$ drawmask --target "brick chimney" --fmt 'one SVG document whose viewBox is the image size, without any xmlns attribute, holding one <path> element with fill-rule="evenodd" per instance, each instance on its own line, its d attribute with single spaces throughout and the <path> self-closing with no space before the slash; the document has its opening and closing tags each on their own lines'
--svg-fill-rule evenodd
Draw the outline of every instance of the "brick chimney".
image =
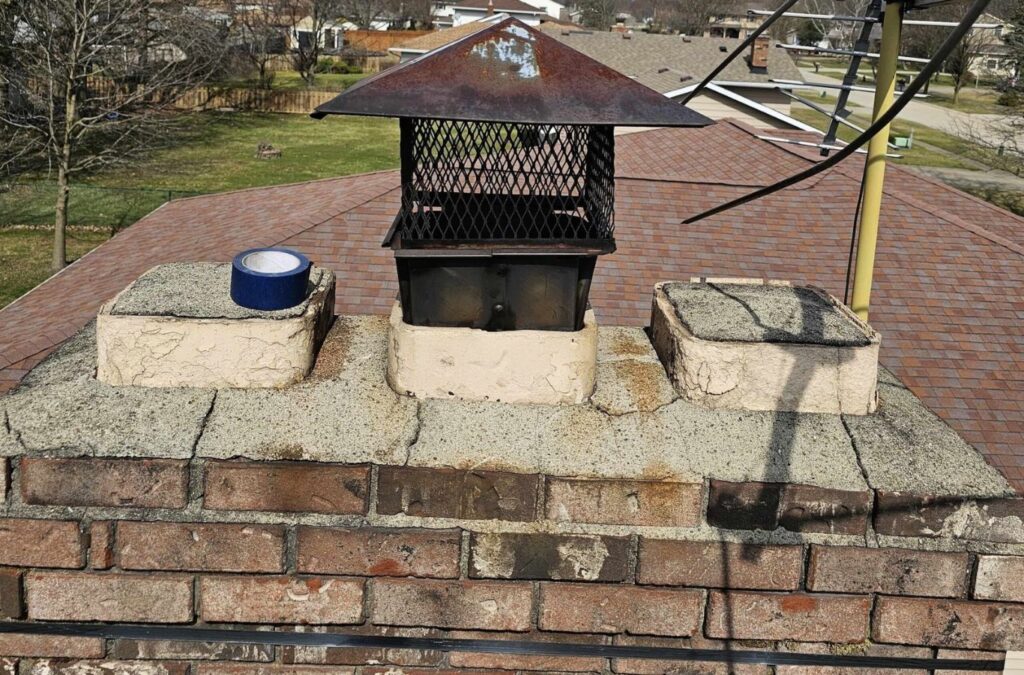
<svg viewBox="0 0 1024 675">
<path fill-rule="evenodd" d="M 749 62 L 751 72 L 760 73 L 766 73 L 768 68 L 769 52 L 771 45 L 771 39 L 766 36 L 761 36 L 756 39 L 751 47 Z"/>
</svg>

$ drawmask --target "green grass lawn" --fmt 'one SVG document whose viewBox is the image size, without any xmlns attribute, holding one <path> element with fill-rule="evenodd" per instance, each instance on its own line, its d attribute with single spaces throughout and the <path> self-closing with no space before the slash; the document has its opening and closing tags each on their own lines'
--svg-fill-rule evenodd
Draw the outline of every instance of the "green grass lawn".
<svg viewBox="0 0 1024 675">
<path fill-rule="evenodd" d="M 333 91 L 342 91 L 369 75 L 365 73 L 321 73 L 315 75 L 315 83 L 311 89 Z M 307 85 L 297 72 L 291 71 L 280 71 L 274 74 L 273 89 L 290 90 L 306 89 Z"/>
<path fill-rule="evenodd" d="M 172 197 L 302 181 L 398 167 L 398 122 L 382 118 L 332 117 L 318 121 L 303 115 L 207 112 L 187 115 L 166 148 L 154 152 L 134 164 L 93 174 L 72 187 L 69 206 L 69 258 L 75 259 L 108 238 L 113 232 L 134 222 Z M 49 274 L 51 229 L 54 217 L 55 187 L 40 177 L 0 191 L 0 308 L 45 279 Z M 280 159 L 258 160 L 253 157 L 257 144 L 266 141 L 283 151 Z"/>
<path fill-rule="evenodd" d="M 913 129 L 916 143 L 913 149 L 897 151 L 902 157 L 893 161 L 902 164 L 912 166 L 926 166 L 973 169 L 975 166 L 958 158 L 956 154 L 964 152 L 963 146 L 967 143 L 952 136 L 918 125 L 900 122 L 894 125 L 893 130 L 896 135 L 906 135 Z M 793 117 L 823 131 L 827 129 L 829 120 L 823 115 L 798 104 L 794 104 L 791 113 Z M 840 139 L 849 142 L 858 136 L 859 132 L 840 125 L 838 135 Z M 870 120 L 852 114 L 848 121 L 866 129 Z M 924 145 L 936 145 L 943 150 L 947 150 L 955 156 L 930 149 Z M 939 138 L 943 144 L 935 142 Z"/>
<path fill-rule="evenodd" d="M 72 188 L 68 215 L 71 224 L 116 229 L 130 224 L 171 197 L 285 183 L 289 183 L 396 167 L 398 163 L 398 126 L 395 121 L 381 118 L 333 117 L 317 121 L 302 115 L 206 112 L 188 115 L 170 147 L 152 153 L 133 165 L 91 175 Z M 49 225 L 53 221 L 55 190 L 50 181 L 26 181 L 0 194 L 0 225 Z M 254 151 L 259 142 L 268 142 L 283 151 L 281 159 L 255 160 Z"/>
<path fill-rule="evenodd" d="M 5 306 L 46 279 L 50 274 L 50 261 L 53 230 L 46 228 L 19 228 L 0 226 L 0 307 Z M 67 235 L 68 258 L 74 261 L 107 239 L 110 234 L 103 230 L 80 228 L 69 228 Z"/>
</svg>

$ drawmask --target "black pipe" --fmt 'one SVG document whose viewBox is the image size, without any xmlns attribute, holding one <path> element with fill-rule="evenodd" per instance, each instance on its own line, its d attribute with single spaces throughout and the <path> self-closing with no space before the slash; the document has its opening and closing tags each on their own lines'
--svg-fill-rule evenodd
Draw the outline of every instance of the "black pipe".
<svg viewBox="0 0 1024 675">
<path fill-rule="evenodd" d="M 0 634 L 8 633 L 113 639 L 164 640 L 237 643 L 265 645 L 425 650 L 455 652 L 481 652 L 503 654 L 645 659 L 731 663 L 901 669 L 1003 671 L 1004 660 L 944 659 L 789 653 L 762 651 L 740 651 L 724 649 L 698 649 L 506 640 L 423 638 L 347 634 L 343 633 L 274 632 L 245 629 L 226 629 L 161 625 L 0 622 Z"/>
</svg>

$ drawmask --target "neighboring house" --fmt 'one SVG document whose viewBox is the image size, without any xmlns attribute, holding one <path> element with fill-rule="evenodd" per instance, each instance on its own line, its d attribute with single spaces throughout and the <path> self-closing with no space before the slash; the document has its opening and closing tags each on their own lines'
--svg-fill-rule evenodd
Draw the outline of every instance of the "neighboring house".
<svg viewBox="0 0 1024 675">
<path fill-rule="evenodd" d="M 842 299 L 852 219 L 860 191 L 862 165 L 846 162 L 801 185 L 696 224 L 680 224 L 686 217 L 805 169 L 819 159 L 816 153 L 759 139 L 760 131 L 728 120 L 705 128 L 644 131 L 616 137 L 616 253 L 600 260 L 590 297 L 602 326 L 646 326 L 651 316 L 651 290 L 655 282 L 699 276 L 737 276 L 792 280 L 817 285 Z M 870 322 L 883 336 L 881 361 L 1020 489 L 1024 491 L 1024 393 L 1019 375 L 1024 364 L 1024 334 L 1021 330 L 1019 289 L 1024 282 L 1024 219 L 903 167 L 891 166 L 887 175 Z M 13 386 L 54 347 L 96 318 L 97 309 L 150 267 L 169 261 L 228 260 L 237 252 L 253 246 L 287 245 L 345 276 L 338 285 L 335 308 L 341 314 L 387 314 L 394 302 L 397 285 L 392 251 L 378 246 L 401 201 L 398 170 L 180 199 L 169 202 L 0 311 L 0 390 Z"/>
<path fill-rule="evenodd" d="M 540 28 L 564 43 L 605 64 L 672 98 L 685 96 L 730 52 L 741 42 L 736 39 L 693 37 L 632 32 L 592 32 L 558 26 L 546 25 Z M 791 100 L 780 91 L 785 88 L 773 80 L 800 80 L 801 76 L 791 56 L 780 49 L 769 48 L 758 50 L 765 63 L 752 63 L 753 53 L 737 59 L 724 70 L 711 87 L 690 102 L 689 106 L 713 119 L 733 118 L 740 119 L 758 127 L 812 129 L 789 116 Z"/>
<path fill-rule="evenodd" d="M 476 21 L 422 35 L 389 49 L 391 53 L 398 55 L 401 63 L 411 60 L 423 54 L 448 44 L 478 31 L 496 21 L 500 21 L 509 17 L 504 13 L 497 13 L 491 16 L 485 17 Z"/>
<path fill-rule="evenodd" d="M 1015 27 L 1002 19 L 990 14 L 983 14 L 976 23 L 983 24 L 995 24 L 999 27 L 992 29 L 977 29 L 981 45 L 978 56 L 972 67 L 972 72 L 981 77 L 996 78 L 1013 78 L 1021 75 L 1008 47 L 1005 42 L 1005 37 L 1014 31 Z"/>
<path fill-rule="evenodd" d="M 434 14 L 434 23 L 439 27 L 456 27 L 475 22 L 497 13 L 501 13 L 517 19 L 530 26 L 536 26 L 549 17 L 547 10 L 527 3 L 522 0 L 452 0 L 437 5 Z"/>
<path fill-rule="evenodd" d="M 764 17 L 748 14 L 748 10 L 755 9 L 759 10 L 768 8 L 767 4 L 760 2 L 721 4 L 709 18 L 708 27 L 704 30 L 703 37 L 745 39 L 764 22 Z"/>
</svg>

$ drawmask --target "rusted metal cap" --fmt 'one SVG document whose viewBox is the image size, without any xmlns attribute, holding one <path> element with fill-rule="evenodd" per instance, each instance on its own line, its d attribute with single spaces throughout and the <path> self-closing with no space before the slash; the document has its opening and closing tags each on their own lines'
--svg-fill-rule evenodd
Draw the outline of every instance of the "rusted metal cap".
<svg viewBox="0 0 1024 675">
<path fill-rule="evenodd" d="M 313 118 L 334 114 L 553 124 L 680 127 L 709 125 L 711 120 L 511 17 L 360 82 L 316 109 Z"/>
</svg>

